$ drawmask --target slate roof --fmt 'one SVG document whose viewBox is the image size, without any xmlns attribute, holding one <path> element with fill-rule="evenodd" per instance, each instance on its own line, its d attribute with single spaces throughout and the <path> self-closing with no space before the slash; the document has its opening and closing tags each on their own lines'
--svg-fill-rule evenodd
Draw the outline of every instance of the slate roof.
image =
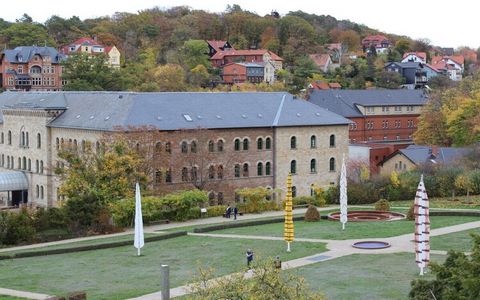
<svg viewBox="0 0 480 300">
<path fill-rule="evenodd" d="M 63 54 L 59 53 L 55 48 L 51 47 L 26 46 L 21 46 L 14 49 L 6 49 L 1 52 L 5 55 L 6 60 L 11 63 L 26 63 L 30 61 L 34 56 L 34 55 L 38 54 L 42 57 L 47 56 L 51 56 L 51 62 L 55 64 L 60 62 L 66 58 Z"/>
<path fill-rule="evenodd" d="M 349 120 L 303 100 L 294 98 L 291 94 L 281 92 L 267 93 L 248 92 L 244 93 L 144 93 L 122 92 L 5 92 L 0 95 L 0 108 L 35 109 L 64 109 L 63 113 L 49 123 L 50 127 L 87 129 L 98 130 L 113 130 L 117 127 L 138 126 L 154 126 L 162 130 L 170 130 L 204 128 L 231 128 L 276 127 L 338 125 L 349 124 Z"/>
<path fill-rule="evenodd" d="M 417 165 L 425 163 L 438 163 L 449 164 L 453 163 L 457 159 L 461 157 L 466 155 L 470 150 L 466 148 L 440 147 L 435 151 L 439 151 L 436 155 L 432 150 L 432 147 L 428 146 L 411 145 L 404 149 L 400 149 L 398 152 L 402 154 L 415 164 Z M 389 159 L 388 157 L 384 162 Z"/>
<path fill-rule="evenodd" d="M 427 100 L 427 98 L 422 90 L 411 90 L 403 89 L 391 90 L 387 89 L 371 90 L 345 90 L 332 89 L 328 90 L 313 90 L 308 101 L 321 107 L 345 117 L 362 117 L 363 115 L 357 107 L 356 105 L 367 106 L 383 106 L 406 105 L 424 105 Z"/>
</svg>

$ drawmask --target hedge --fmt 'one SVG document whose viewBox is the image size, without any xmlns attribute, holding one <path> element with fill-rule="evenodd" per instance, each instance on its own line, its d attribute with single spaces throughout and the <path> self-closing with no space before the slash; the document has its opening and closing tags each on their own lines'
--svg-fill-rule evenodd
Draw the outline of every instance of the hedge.
<svg viewBox="0 0 480 300">
<path fill-rule="evenodd" d="M 232 228 L 246 227 L 251 226 L 270 224 L 284 222 L 284 218 L 282 217 L 280 218 L 276 218 L 260 220 L 255 220 L 239 222 L 232 222 L 209 226 L 194 228 L 193 231 L 195 233 L 202 233 Z M 293 217 L 293 220 L 296 221 L 304 220 L 304 216 L 296 216 L 298 217 Z"/>
<path fill-rule="evenodd" d="M 121 241 L 101 244 L 81 246 L 68 248 L 54 249 L 50 249 L 24 252 L 16 253 L 12 255 L 4 256 L 0 256 L 0 260 L 5 259 L 9 259 L 31 257 L 48 255 L 63 254 L 77 252 L 96 250 L 104 249 L 113 248 L 124 246 L 132 245 L 133 240 L 129 240 L 125 241 Z M 174 232 L 151 237 L 147 237 L 143 240 L 146 242 L 150 242 L 169 239 L 174 238 L 181 236 L 187 235 L 187 231 L 177 231 L 179 232 Z"/>
</svg>

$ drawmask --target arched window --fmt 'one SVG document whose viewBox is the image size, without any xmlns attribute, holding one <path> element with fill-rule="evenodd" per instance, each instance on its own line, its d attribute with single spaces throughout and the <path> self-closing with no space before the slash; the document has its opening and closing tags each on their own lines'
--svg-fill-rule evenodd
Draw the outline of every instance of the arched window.
<svg viewBox="0 0 480 300">
<path fill-rule="evenodd" d="M 40 163 L 40 173 L 43 174 L 44 172 L 44 167 L 43 160 L 41 160 Z"/>
<path fill-rule="evenodd" d="M 296 186 L 292 186 L 292 196 L 294 199 L 297 195 L 297 190 Z"/>
<path fill-rule="evenodd" d="M 311 159 L 310 164 L 311 173 L 316 173 L 317 169 L 316 171 L 316 159 Z"/>
<path fill-rule="evenodd" d="M 43 185 L 41 186 L 40 187 L 40 198 L 43 199 L 44 199 L 44 189 Z"/>
<path fill-rule="evenodd" d="M 214 204 L 215 206 L 215 193 L 212 191 L 211 190 L 208 194 L 209 205 L 213 206 Z"/>
<path fill-rule="evenodd" d="M 240 165 L 238 164 L 237 163 L 234 167 L 234 175 L 236 178 L 240 177 Z"/>
<path fill-rule="evenodd" d="M 267 137 L 265 141 L 265 148 L 266 150 L 270 150 L 271 148 L 271 138 L 269 137 Z"/>
<path fill-rule="evenodd" d="M 27 169 L 27 161 L 26 157 L 23 157 L 22 162 L 22 169 L 25 170 Z"/>
<path fill-rule="evenodd" d="M 39 133 L 37 133 L 37 148 L 40 149 L 41 147 L 41 134 Z"/>
<path fill-rule="evenodd" d="M 217 145 L 217 151 L 219 152 L 223 152 L 224 146 L 224 141 L 222 140 L 218 140 Z"/>
<path fill-rule="evenodd" d="M 76 139 L 74 139 L 73 142 L 73 148 L 76 152 L 78 149 L 78 144 Z"/>
<path fill-rule="evenodd" d="M 249 149 L 249 141 L 246 137 L 243 141 L 243 150 L 246 151 Z"/>
<path fill-rule="evenodd" d="M 240 149 L 240 139 L 235 139 L 234 142 L 234 149 L 235 151 L 239 151 Z"/>
<path fill-rule="evenodd" d="M 22 167 L 22 163 L 21 165 L 22 162 L 20 157 L 19 156 L 18 161 L 17 169 L 21 169 Z"/>
<path fill-rule="evenodd" d="M 40 189 L 39 185 L 36 185 L 36 198 L 39 198 L 40 194 L 39 189 L 40 191 Z"/>
<path fill-rule="evenodd" d="M 197 151 L 197 145 L 196 141 L 192 141 L 191 144 L 191 151 L 192 153 L 196 153 Z"/>
<path fill-rule="evenodd" d="M 243 166 L 243 177 L 248 177 L 249 175 L 249 165 L 246 163 L 244 163 Z"/>
<path fill-rule="evenodd" d="M 160 153 L 161 151 L 161 142 L 156 142 L 155 145 L 155 151 L 156 153 Z"/>
<path fill-rule="evenodd" d="M 31 159 L 28 159 L 28 171 L 31 171 Z"/>
<path fill-rule="evenodd" d="M 59 150 L 60 148 L 60 141 L 58 137 L 56 139 L 56 149 Z"/>
<path fill-rule="evenodd" d="M 12 143 L 12 135 L 10 130 L 9 129 L 7 136 L 7 141 L 8 145 L 11 145 Z"/>
<path fill-rule="evenodd" d="M 214 141 L 212 140 L 211 139 L 208 143 L 208 148 L 209 152 L 214 152 Z"/>
<path fill-rule="evenodd" d="M 208 174 L 209 179 L 214 179 L 215 177 L 215 167 L 212 165 L 209 167 Z"/>
<path fill-rule="evenodd" d="M 257 176 L 262 176 L 263 174 L 263 166 L 262 162 L 259 162 L 257 165 Z"/>
<path fill-rule="evenodd" d="M 219 205 L 223 205 L 224 197 L 224 196 L 223 192 L 218 192 L 217 197 L 217 204 Z"/>
<path fill-rule="evenodd" d="M 3 144 L 4 144 L 4 134 L 5 133 L 1 132 L 0 139 L 0 143 Z"/>
<path fill-rule="evenodd" d="M 223 179 L 223 165 L 219 165 L 217 169 L 217 178 L 219 179 Z"/>
<path fill-rule="evenodd" d="M 266 162 L 265 167 L 265 175 L 269 176 L 270 174 L 271 176 L 271 164 L 270 162 Z"/>
<path fill-rule="evenodd" d="M 330 136 L 330 147 L 335 147 L 335 135 L 333 134 L 331 135 Z"/>
<path fill-rule="evenodd" d="M 28 147 L 29 145 L 29 133 L 28 132 L 24 133 L 26 134 L 26 138 L 25 143 L 26 141 L 25 146 Z"/>
<path fill-rule="evenodd" d="M 292 160 L 290 166 L 290 173 L 292 174 L 296 174 L 296 160 Z"/>
<path fill-rule="evenodd" d="M 291 149 L 296 149 L 297 145 L 296 144 L 296 137 L 294 136 L 292 136 L 290 141 L 290 145 Z"/>
<path fill-rule="evenodd" d="M 171 149 L 171 142 L 166 142 L 165 145 L 165 150 L 166 152 L 171 154 L 172 150 Z"/>
<path fill-rule="evenodd" d="M 165 182 L 167 183 L 171 183 L 172 181 L 172 171 L 170 167 L 166 172 L 165 177 Z"/>
<path fill-rule="evenodd" d="M 183 182 L 189 181 L 188 180 L 188 169 L 185 167 L 182 168 L 182 173 L 181 177 Z"/>
<path fill-rule="evenodd" d="M 188 143 L 185 141 L 184 140 L 181 144 L 181 152 L 183 153 L 187 153 L 188 151 Z"/>
<path fill-rule="evenodd" d="M 330 158 L 329 163 L 329 171 L 333 172 L 333 170 L 334 172 L 336 168 L 335 163 L 335 158 L 331 157 L 333 158 Z"/>
<path fill-rule="evenodd" d="M 262 138 L 258 138 L 257 141 L 257 150 L 262 150 L 263 148 L 263 140 Z"/>
<path fill-rule="evenodd" d="M 20 144 L 22 147 L 25 146 L 26 146 L 25 133 L 23 130 L 21 133 L 21 137 Z"/>
<path fill-rule="evenodd" d="M 162 174 L 161 170 L 156 169 L 158 170 L 155 171 L 155 183 L 157 184 L 161 183 L 162 178 Z"/>
<path fill-rule="evenodd" d="M 36 173 L 39 173 L 39 160 L 36 160 Z"/>
<path fill-rule="evenodd" d="M 191 180 L 194 182 L 196 182 L 198 177 L 197 174 L 198 176 L 198 169 L 195 165 L 191 170 Z"/>
<path fill-rule="evenodd" d="M 310 141 L 311 142 L 310 145 L 311 148 L 316 148 L 316 136 L 314 135 L 312 135 Z"/>
</svg>

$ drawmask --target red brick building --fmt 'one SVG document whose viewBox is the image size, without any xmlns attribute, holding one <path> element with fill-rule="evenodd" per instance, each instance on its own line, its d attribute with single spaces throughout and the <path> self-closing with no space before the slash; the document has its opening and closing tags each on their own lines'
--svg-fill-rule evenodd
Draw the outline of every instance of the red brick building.
<svg viewBox="0 0 480 300">
<path fill-rule="evenodd" d="M 219 68 L 227 64 L 235 62 L 255 63 L 259 63 L 270 62 L 275 66 L 275 69 L 282 69 L 283 59 L 274 53 L 270 51 L 265 49 L 251 50 L 236 50 L 232 48 L 225 48 L 225 50 L 218 51 L 211 57 L 212 65 Z"/>
<path fill-rule="evenodd" d="M 385 142 L 400 142 L 411 141 L 413 134 L 417 128 L 418 118 L 421 112 L 421 109 L 427 100 L 427 96 L 423 90 L 333 90 L 313 90 L 309 96 L 309 101 L 349 119 L 353 122 L 350 126 L 349 137 L 351 144 L 380 141 Z"/>
<path fill-rule="evenodd" d="M 29 46 L 25 47 L 17 47 L 13 50 L 7 49 L 3 51 L 0 56 L 0 87 L 6 90 L 41 91 L 58 91 L 62 89 L 61 75 L 62 69 L 60 62 L 65 59 L 65 56 L 52 47 L 46 47 Z"/>
</svg>

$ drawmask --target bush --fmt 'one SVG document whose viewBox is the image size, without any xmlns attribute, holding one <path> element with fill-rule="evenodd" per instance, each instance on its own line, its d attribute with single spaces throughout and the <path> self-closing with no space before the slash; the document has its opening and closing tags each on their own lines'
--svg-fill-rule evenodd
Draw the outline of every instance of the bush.
<svg viewBox="0 0 480 300">
<path fill-rule="evenodd" d="M 390 209 L 390 204 L 388 200 L 384 199 L 381 199 L 375 203 L 375 210 L 380 211 L 389 211 Z"/>
<path fill-rule="evenodd" d="M 315 200 L 314 197 L 310 196 L 300 196 L 293 198 L 293 205 L 304 205 L 309 204 L 307 205 L 313 204 Z"/>
<path fill-rule="evenodd" d="M 339 198 L 340 194 L 339 187 L 338 185 L 334 186 L 330 186 L 325 192 L 325 197 L 326 203 L 331 204 L 338 204 L 339 202 Z"/>
<path fill-rule="evenodd" d="M 191 190 L 189 191 L 181 191 L 169 194 L 162 197 L 146 197 L 142 198 L 142 209 L 143 219 L 145 223 L 166 219 L 170 220 L 179 221 L 200 217 L 200 206 L 208 201 L 207 193 L 199 190 Z M 114 221 L 116 225 L 125 227 L 133 225 L 135 210 L 135 198 L 128 198 L 116 202 L 111 205 L 110 209 L 112 213 Z M 209 210 L 207 209 L 207 214 Z"/>
<path fill-rule="evenodd" d="M 7 245 L 14 245 L 24 243 L 30 243 L 34 241 L 36 232 L 34 225 L 34 213 L 26 208 L 22 208 L 19 213 L 9 212 L 0 212 L 0 244 Z"/>
<path fill-rule="evenodd" d="M 218 205 L 216 206 L 211 206 L 207 207 L 207 211 L 206 216 L 208 217 L 212 217 L 221 216 L 226 212 L 227 206 L 223 205 Z"/>
<path fill-rule="evenodd" d="M 410 206 L 406 216 L 407 220 L 411 220 L 409 221 L 415 220 L 415 205 L 413 202 Z"/>
<path fill-rule="evenodd" d="M 42 208 L 38 208 L 35 213 L 35 227 L 37 231 L 41 231 L 46 230 L 58 228 L 64 228 L 68 225 L 67 217 L 65 209 L 59 208 L 52 208 L 46 209 Z"/>
<path fill-rule="evenodd" d="M 325 194 L 324 190 L 320 187 L 314 187 L 314 205 L 316 205 L 318 207 L 324 207 L 326 204 Z"/>
<path fill-rule="evenodd" d="M 245 200 L 247 205 L 244 208 L 244 212 L 253 213 L 257 213 L 265 210 L 264 203 L 268 202 L 266 201 L 267 197 L 270 197 L 273 193 L 273 191 L 264 187 L 258 187 L 254 188 L 244 188 L 235 190 L 236 193 Z M 238 211 L 241 211 L 240 206 Z"/>
<path fill-rule="evenodd" d="M 309 205 L 305 214 L 305 221 L 310 222 L 320 221 L 320 215 L 316 207 L 312 205 Z"/>
</svg>

